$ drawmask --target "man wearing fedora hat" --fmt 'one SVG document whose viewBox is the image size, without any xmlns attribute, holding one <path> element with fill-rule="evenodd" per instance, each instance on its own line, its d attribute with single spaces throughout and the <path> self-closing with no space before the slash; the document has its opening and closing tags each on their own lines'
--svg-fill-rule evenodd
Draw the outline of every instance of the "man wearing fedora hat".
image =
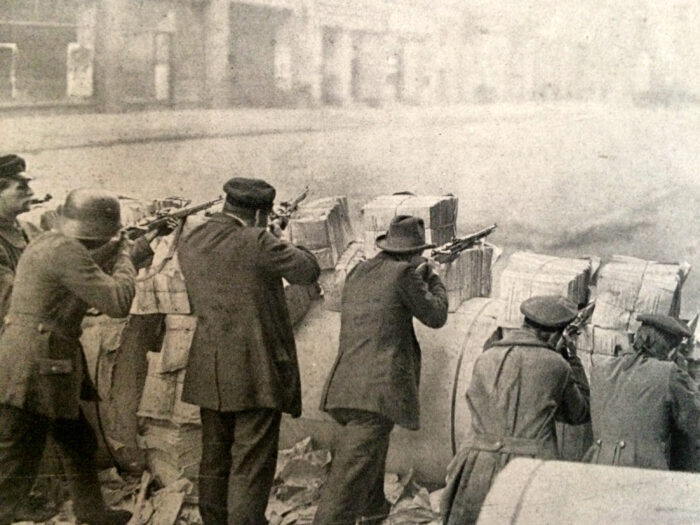
<svg viewBox="0 0 700 525">
<path fill-rule="evenodd" d="M 40 235 L 29 244 L 18 263 L 10 305 L 0 340 L 0 525 L 16 522 L 19 506 L 28 496 L 38 470 L 41 457 L 49 435 L 58 447 L 73 501 L 75 515 L 80 522 L 95 525 L 122 525 L 130 519 L 130 513 L 108 509 L 101 494 L 94 456 L 97 448 L 96 438 L 82 411 L 80 401 L 97 399 L 89 377 L 80 341 L 82 319 L 90 306 L 111 317 L 127 317 L 135 291 L 135 264 L 152 255 L 151 249 L 133 252 L 131 243 L 125 236 L 119 240 L 116 259 L 110 276 L 96 264 L 92 250 L 105 246 L 121 229 L 119 200 L 109 192 L 95 189 L 79 189 L 69 193 L 63 206 L 59 208 L 56 229 Z"/>
<path fill-rule="evenodd" d="M 434 246 L 425 242 L 424 222 L 419 217 L 397 216 L 392 221 L 386 234 L 378 237 L 375 242 L 381 250 L 374 258 L 359 263 L 347 276 L 341 299 L 341 325 L 338 355 L 323 392 L 321 409 L 329 413 L 343 428 L 337 432 L 333 450 L 334 455 L 330 473 L 314 520 L 314 524 L 354 523 L 359 518 L 364 523 L 378 523 L 387 515 L 390 508 L 383 491 L 384 472 L 390 432 L 395 424 L 411 430 L 419 429 L 419 385 L 421 352 L 413 327 L 413 317 L 432 328 L 440 328 L 446 323 L 448 307 L 446 290 L 440 278 L 421 255 L 424 250 Z"/>
<path fill-rule="evenodd" d="M 551 343 L 560 339 L 565 329 L 578 315 L 577 306 L 563 296 L 533 296 L 521 304 L 524 321 L 522 328 L 510 330 L 501 338 L 492 338 L 475 361 L 466 397 L 471 415 L 471 436 L 448 467 L 447 485 L 442 495 L 441 508 L 444 525 L 461 525 L 475 523 L 484 499 L 496 475 L 515 457 L 530 457 L 555 460 L 558 456 L 555 427 L 555 421 L 581 425 L 589 420 L 589 392 L 587 380 L 580 360 L 571 344 L 562 353 Z"/>
<path fill-rule="evenodd" d="M 700 437 L 700 395 L 695 383 L 688 373 L 670 359 L 670 355 L 684 339 L 693 335 L 686 324 L 669 315 L 640 314 L 637 319 L 642 323 L 635 334 L 632 347 L 618 356 L 600 356 L 591 371 L 591 418 L 594 436 L 594 442 L 584 459 L 593 463 L 668 470 L 671 466 L 674 453 L 674 437 L 679 436 L 686 437 L 693 446 Z"/>
<path fill-rule="evenodd" d="M 202 425 L 202 454 L 199 476 L 199 506 L 204 525 L 260 525 L 266 523 L 265 512 L 276 468 L 281 412 L 297 417 L 301 414 L 300 378 L 294 338 L 283 287 L 283 279 L 294 284 L 313 284 L 321 272 L 313 253 L 278 238 L 282 231 L 275 225 L 267 227 L 276 192 L 274 188 L 263 180 L 234 177 L 224 184 L 226 200 L 222 211 L 214 214 L 181 242 L 178 253 L 190 300 L 197 322 L 186 371 L 182 400 L 200 406 Z"/>
</svg>

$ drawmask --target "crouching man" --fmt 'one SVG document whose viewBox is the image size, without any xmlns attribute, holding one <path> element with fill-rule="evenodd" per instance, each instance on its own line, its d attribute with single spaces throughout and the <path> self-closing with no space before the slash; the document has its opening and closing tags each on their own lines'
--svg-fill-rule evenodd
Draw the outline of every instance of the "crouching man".
<svg viewBox="0 0 700 525">
<path fill-rule="evenodd" d="M 362 523 L 380 523 L 391 509 L 383 490 L 384 473 L 390 433 L 395 423 L 412 431 L 419 428 L 419 387 L 421 351 L 414 332 L 413 317 L 432 328 L 442 327 L 447 319 L 448 304 L 446 290 L 438 275 L 420 254 L 434 245 L 426 244 L 423 219 L 409 216 L 396 216 L 392 222 L 386 235 L 379 236 L 375 242 L 382 251 L 372 259 L 361 262 L 348 274 L 342 295 L 340 336 L 338 356 L 325 386 L 321 407 L 342 425 L 335 438 L 333 462 L 314 521 L 315 525 L 347 524 L 362 518 Z"/>
<path fill-rule="evenodd" d="M 453 460 L 448 469 L 447 485 L 443 494 L 442 504 L 443 524 L 448 525 L 475 524 L 484 499 L 496 475 L 515 457 L 530 457 L 544 459 L 556 459 L 558 455 L 555 428 L 555 420 L 570 424 L 581 424 L 589 421 L 589 388 L 582 365 L 573 348 L 569 348 L 564 358 L 549 342 L 561 339 L 562 332 L 577 316 L 576 305 L 562 296 L 537 296 L 524 301 L 520 307 L 525 319 L 522 328 L 509 332 L 501 339 L 490 343 L 476 359 L 466 396 L 471 415 L 471 439 Z"/>
<path fill-rule="evenodd" d="M 688 373 L 668 358 L 684 339 L 693 335 L 686 324 L 670 316 L 641 313 L 637 318 L 641 325 L 636 332 L 633 347 L 616 357 L 601 357 L 591 371 L 591 418 L 595 441 L 583 459 L 593 463 L 668 470 L 671 465 L 672 457 L 681 451 L 673 448 L 675 436 L 684 437 L 695 443 L 700 436 L 700 396 L 695 383 Z"/>
</svg>

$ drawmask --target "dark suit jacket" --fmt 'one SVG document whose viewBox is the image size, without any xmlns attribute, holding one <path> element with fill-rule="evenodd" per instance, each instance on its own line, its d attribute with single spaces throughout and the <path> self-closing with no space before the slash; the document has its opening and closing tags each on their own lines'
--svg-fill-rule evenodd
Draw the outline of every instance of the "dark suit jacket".
<svg viewBox="0 0 700 525">
<path fill-rule="evenodd" d="M 294 338 L 283 289 L 283 277 L 290 283 L 307 284 L 315 282 L 321 272 L 315 257 L 308 251 L 276 238 L 264 228 L 244 226 L 235 218 L 223 213 L 218 213 L 196 228 L 180 244 L 178 255 L 197 325 L 189 357 L 182 400 L 205 408 L 222 411 L 239 411 L 258 408 L 276 409 L 297 416 L 301 414 L 301 396 L 299 372 Z"/>
<path fill-rule="evenodd" d="M 416 264 L 399 260 L 383 251 L 372 259 L 359 263 L 347 276 L 341 302 L 341 326 L 338 356 L 325 386 L 321 404 L 322 411 L 343 408 L 364 410 L 381 414 L 397 424 L 410 429 L 419 429 L 419 388 L 421 352 L 413 327 L 413 317 L 430 327 L 439 328 L 446 323 L 448 305 L 445 287 L 438 276 L 433 273 L 427 283 L 415 272 Z"/>
<path fill-rule="evenodd" d="M 111 276 L 103 272 L 95 262 L 90 253 L 80 242 L 56 232 L 47 232 L 32 241 L 22 255 L 18 263 L 10 308 L 0 341 L 0 403 L 19 407 L 34 413 L 52 418 L 77 418 L 79 414 L 79 401 L 89 382 L 85 369 L 85 362 L 80 343 L 81 323 L 88 308 L 92 307 L 112 317 L 127 317 L 133 299 L 135 270 L 128 249 L 119 253 Z"/>
</svg>

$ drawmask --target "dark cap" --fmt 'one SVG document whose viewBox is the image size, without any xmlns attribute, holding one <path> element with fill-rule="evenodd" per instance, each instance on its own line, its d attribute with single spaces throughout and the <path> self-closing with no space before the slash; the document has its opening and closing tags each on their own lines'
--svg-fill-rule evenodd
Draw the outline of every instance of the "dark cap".
<svg viewBox="0 0 700 525">
<path fill-rule="evenodd" d="M 391 253 L 415 253 L 436 246 L 425 242 L 425 231 L 424 222 L 421 218 L 405 215 L 398 215 L 393 218 L 386 234 L 381 235 L 376 238 L 376 246 L 382 250 Z"/>
<path fill-rule="evenodd" d="M 557 329 L 564 328 L 576 318 L 578 311 L 576 304 L 564 297 L 559 295 L 534 296 L 526 300 L 521 304 L 520 309 L 525 317 L 536 324 L 549 329 Z"/>
<path fill-rule="evenodd" d="M 23 158 L 15 154 L 10 154 L 8 155 L 0 156 L 0 178 L 11 178 L 21 180 L 31 180 L 31 178 L 23 174 L 26 169 L 26 163 Z"/>
<path fill-rule="evenodd" d="M 231 204 L 238 207 L 254 209 L 265 208 L 271 208 L 275 198 L 276 192 L 275 188 L 263 180 L 237 177 L 229 179 L 225 184 L 223 188 L 226 194 L 226 200 Z"/>
<path fill-rule="evenodd" d="M 655 314 L 639 314 L 636 319 L 644 325 L 648 325 L 670 335 L 680 338 L 689 337 L 693 335 L 690 329 L 686 324 L 671 316 Z"/>
</svg>

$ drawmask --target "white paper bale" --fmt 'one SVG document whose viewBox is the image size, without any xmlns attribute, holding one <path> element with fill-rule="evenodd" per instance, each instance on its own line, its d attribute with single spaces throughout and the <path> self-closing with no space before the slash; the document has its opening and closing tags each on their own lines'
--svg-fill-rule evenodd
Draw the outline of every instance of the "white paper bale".
<svg viewBox="0 0 700 525">
<path fill-rule="evenodd" d="M 312 201 L 301 205 L 290 221 L 288 228 L 289 239 L 296 244 L 301 245 L 311 250 L 317 258 L 322 269 L 331 269 L 335 266 L 348 245 L 354 240 L 354 234 L 350 220 L 347 199 L 343 196 L 333 196 Z"/>
<path fill-rule="evenodd" d="M 411 215 L 424 219 L 426 242 L 441 245 L 449 241 L 455 236 L 458 206 L 458 198 L 452 195 L 438 196 L 420 196 L 409 194 L 396 194 L 376 197 L 362 208 L 363 224 L 363 236 L 365 255 L 369 258 L 374 256 L 379 251 L 375 244 L 376 237 L 385 233 L 394 217 L 398 215 Z"/>
<path fill-rule="evenodd" d="M 528 252 L 517 252 L 512 254 L 500 278 L 499 297 L 507 304 L 501 321 L 503 325 L 511 327 L 518 326 L 522 323 L 523 317 L 520 311 L 520 306 L 522 302 L 531 297 L 541 295 L 561 295 L 568 298 L 576 304 L 583 304 L 588 301 L 590 284 L 594 263 L 591 259 L 564 258 Z"/>
</svg>

